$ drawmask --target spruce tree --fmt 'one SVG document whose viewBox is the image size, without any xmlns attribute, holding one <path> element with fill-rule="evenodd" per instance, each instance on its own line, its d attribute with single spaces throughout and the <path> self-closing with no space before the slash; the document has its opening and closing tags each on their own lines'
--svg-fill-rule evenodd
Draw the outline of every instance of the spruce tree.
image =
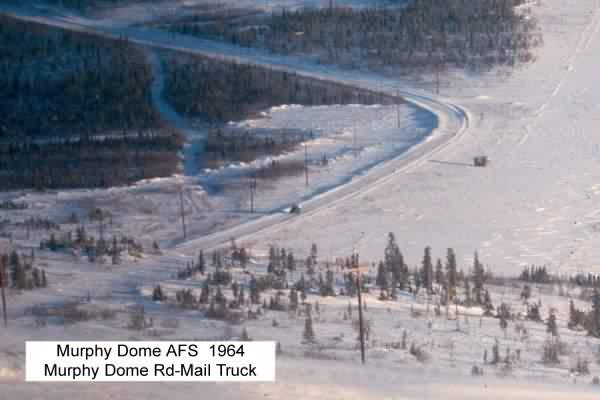
<svg viewBox="0 0 600 400">
<path fill-rule="evenodd" d="M 438 258 L 436 263 L 435 272 L 435 283 L 441 286 L 444 286 L 445 282 L 445 280 L 443 268 L 441 260 Z"/>
<path fill-rule="evenodd" d="M 388 235 L 388 241 L 384 253 L 384 272 L 391 274 L 392 280 L 395 284 L 391 291 L 395 291 L 395 285 L 399 285 L 401 289 L 405 289 L 408 282 L 408 279 L 404 264 L 403 256 L 398 247 L 394 234 L 390 232 Z"/>
<path fill-rule="evenodd" d="M 483 295 L 484 287 L 485 273 L 483 265 L 480 263 L 477 252 L 475 252 L 474 256 L 472 277 L 473 275 L 473 287 L 474 299 L 476 304 L 483 304 Z"/>
<path fill-rule="evenodd" d="M 246 301 L 245 298 L 245 291 L 244 286 L 241 286 L 239 293 L 238 299 L 238 303 L 240 306 L 244 306 Z"/>
<path fill-rule="evenodd" d="M 424 255 L 423 257 L 421 271 L 421 279 L 423 286 L 426 290 L 429 295 L 433 292 L 432 288 L 433 278 L 433 267 L 431 255 L 431 249 L 428 245 L 424 251 Z"/>
<path fill-rule="evenodd" d="M 34 287 L 39 288 L 37 287 L 42 287 L 41 280 L 41 276 L 40 272 L 38 268 L 33 268 L 32 272 L 32 276 L 33 282 Z"/>
<path fill-rule="evenodd" d="M 160 285 L 158 285 L 154 288 L 152 297 L 153 301 L 158 301 L 162 302 L 162 301 L 166 300 L 166 296 L 164 294 Z"/>
<path fill-rule="evenodd" d="M 489 316 L 493 316 L 494 306 L 492 302 L 491 297 L 488 290 L 485 290 L 483 307 L 484 311 L 484 315 Z"/>
<path fill-rule="evenodd" d="M 494 344 L 492 348 L 492 357 L 491 364 L 494 365 L 498 364 L 500 362 L 499 347 L 498 340 L 496 339 Z"/>
<path fill-rule="evenodd" d="M 569 316 L 568 325 L 567 323 L 568 328 L 572 330 L 577 328 L 580 325 L 581 321 L 580 317 L 581 313 L 580 311 L 576 309 L 573 301 L 571 298 L 569 308 Z"/>
<path fill-rule="evenodd" d="M 253 304 L 260 304 L 260 295 L 255 277 L 253 275 L 252 277 L 249 284 L 250 294 L 250 299 Z"/>
<path fill-rule="evenodd" d="M 200 304 L 206 304 L 209 302 L 210 296 L 210 291 L 209 286 L 208 279 L 205 279 L 202 286 L 199 298 L 198 300 Z"/>
<path fill-rule="evenodd" d="M 315 340 L 315 334 L 313 328 L 312 318 L 310 314 L 306 317 L 305 322 L 305 324 L 303 334 L 303 338 L 305 342 L 310 343 L 314 342 Z"/>
<path fill-rule="evenodd" d="M 465 277 L 464 283 L 465 291 L 465 304 L 468 308 L 469 307 L 472 305 L 471 290 L 469 280 Z"/>
<path fill-rule="evenodd" d="M 596 337 L 600 337 L 600 292 L 598 288 L 595 288 L 592 297 L 592 308 L 588 316 L 588 320 L 587 327 L 588 335 Z"/>
<path fill-rule="evenodd" d="M 292 251 L 289 251 L 287 255 L 286 268 L 290 271 L 294 271 L 295 269 L 295 263 L 294 256 Z"/>
<path fill-rule="evenodd" d="M 111 260 L 113 265 L 117 265 L 120 264 L 120 249 L 117 240 L 116 236 L 113 236 L 111 252 Z"/>
<path fill-rule="evenodd" d="M 290 289 L 289 298 L 290 310 L 295 311 L 297 310 L 299 302 L 298 295 L 297 291 L 293 288 Z"/>
<path fill-rule="evenodd" d="M 10 253 L 9 260 L 9 266 L 11 286 L 16 287 L 17 286 L 18 278 L 21 268 L 21 262 L 19 256 L 15 250 Z"/>
<path fill-rule="evenodd" d="M 554 308 L 549 311 L 549 315 L 546 324 L 546 331 L 552 335 L 552 337 L 558 337 L 558 329 L 556 317 Z"/>
<path fill-rule="evenodd" d="M 387 276 L 387 272 L 384 263 L 380 261 L 379 265 L 378 266 L 376 278 L 376 285 L 383 291 L 387 291 L 388 287 Z"/>
<path fill-rule="evenodd" d="M 200 250 L 198 257 L 197 268 L 198 272 L 202 275 L 204 275 L 206 268 L 206 263 L 204 255 L 203 250 Z"/>
<path fill-rule="evenodd" d="M 449 301 L 452 301 L 456 296 L 457 291 L 456 291 L 458 279 L 457 274 L 457 268 L 456 257 L 453 249 L 448 247 L 447 251 L 446 264 L 446 273 L 447 277 L 448 293 Z"/>
<path fill-rule="evenodd" d="M 314 242 L 311 247 L 310 255 L 311 259 L 311 265 L 314 267 L 316 267 L 318 263 L 318 255 L 317 246 Z"/>
</svg>

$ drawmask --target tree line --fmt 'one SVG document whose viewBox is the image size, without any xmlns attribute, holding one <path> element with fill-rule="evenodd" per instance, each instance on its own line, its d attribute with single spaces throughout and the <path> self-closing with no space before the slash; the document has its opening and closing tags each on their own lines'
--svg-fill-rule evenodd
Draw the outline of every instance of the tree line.
<svg viewBox="0 0 600 400">
<path fill-rule="evenodd" d="M 172 55 L 164 58 L 165 70 L 167 75 L 165 93 L 168 100 L 180 114 L 192 117 L 198 117 L 210 122 L 223 122 L 243 120 L 271 107 L 284 104 L 297 104 L 310 106 L 340 104 L 392 104 L 402 100 L 370 91 L 358 89 L 343 85 L 300 76 L 296 74 L 248 64 L 216 61 L 201 56 L 177 54 L 177 58 Z"/>
<path fill-rule="evenodd" d="M 436 68 L 452 66 L 463 68 L 488 68 L 499 65 L 512 65 L 531 61 L 534 57 L 531 50 L 541 43 L 541 36 L 536 20 L 530 13 L 516 9 L 525 0 L 412 0 L 404 7 L 379 7 L 353 8 L 349 7 L 303 8 L 293 11 L 274 11 L 269 15 L 233 19 L 221 18 L 212 23 L 195 24 L 183 22 L 169 25 L 168 29 L 181 33 L 204 37 L 215 38 L 246 47 L 261 47 L 280 54 L 301 54 L 315 55 L 319 62 L 340 64 L 351 67 L 366 66 L 377 71 L 391 67 L 416 68 Z"/>
</svg>

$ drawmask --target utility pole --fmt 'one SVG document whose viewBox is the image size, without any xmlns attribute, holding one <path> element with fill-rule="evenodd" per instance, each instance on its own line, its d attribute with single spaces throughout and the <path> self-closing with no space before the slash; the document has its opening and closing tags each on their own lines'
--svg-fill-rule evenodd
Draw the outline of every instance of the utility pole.
<svg viewBox="0 0 600 400">
<path fill-rule="evenodd" d="M 399 129 L 400 129 L 400 98 L 399 89 L 397 89 L 396 92 L 396 128 Z"/>
<path fill-rule="evenodd" d="M 364 324 L 362 304 L 361 272 L 360 272 L 358 260 L 358 254 L 354 254 L 354 266 L 356 270 L 356 274 L 357 296 L 358 302 L 359 324 L 359 334 L 361 353 L 361 361 L 364 366 L 365 363 L 365 347 L 364 328 Z"/>
<path fill-rule="evenodd" d="M 186 239 L 186 232 L 185 217 L 184 208 L 183 191 L 183 187 L 184 189 L 183 183 L 181 184 L 179 195 L 180 193 L 180 210 L 182 226 L 183 234 L 183 238 Z"/>
<path fill-rule="evenodd" d="M 2 303 L 3 319 L 5 327 L 7 326 L 7 311 L 6 302 L 5 287 L 7 282 L 6 277 L 6 269 L 7 265 L 5 264 L 6 260 L 6 257 L 2 257 L 0 261 L 0 290 L 2 299 Z"/>
<path fill-rule="evenodd" d="M 361 352 L 361 361 L 363 365 L 366 363 L 365 352 L 364 322 L 363 313 L 362 292 L 361 273 L 359 263 L 359 258 L 355 243 L 353 251 L 353 268 L 356 272 L 357 298 L 358 302 L 359 324 L 359 336 Z M 364 235 L 364 232 L 362 232 L 360 237 L 357 242 L 361 240 Z"/>
<path fill-rule="evenodd" d="M 441 62 L 438 61 L 438 63 L 436 67 L 436 94 L 438 94 L 439 96 L 440 88 L 440 74 Z"/>
<path fill-rule="evenodd" d="M 254 200 L 257 187 L 256 175 L 253 175 L 250 180 L 249 186 L 250 194 L 250 212 L 254 214 Z"/>
<path fill-rule="evenodd" d="M 101 209 L 100 211 L 99 218 L 99 235 L 100 239 L 104 239 L 104 231 L 103 216 L 104 214 Z"/>
<path fill-rule="evenodd" d="M 357 158 L 357 148 L 356 131 L 356 127 L 354 127 L 352 128 L 353 136 L 353 148 L 354 158 Z"/>
<path fill-rule="evenodd" d="M 305 158 L 304 162 L 305 168 L 305 184 L 308 188 L 309 184 L 309 180 L 308 161 L 308 143 L 306 139 L 306 137 L 304 143 L 305 154 Z"/>
</svg>

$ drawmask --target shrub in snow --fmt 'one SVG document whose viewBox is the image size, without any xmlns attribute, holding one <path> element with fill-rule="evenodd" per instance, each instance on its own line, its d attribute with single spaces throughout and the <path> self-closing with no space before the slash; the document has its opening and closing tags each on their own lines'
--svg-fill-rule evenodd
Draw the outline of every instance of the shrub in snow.
<svg viewBox="0 0 600 400">
<path fill-rule="evenodd" d="M 553 338 L 554 339 L 549 339 L 544 343 L 543 348 L 543 353 L 542 360 L 544 364 L 559 364 L 560 362 L 559 356 L 560 350 L 561 345 L 559 341 Z"/>
<path fill-rule="evenodd" d="M 419 362 L 426 362 L 430 359 L 430 355 L 424 350 L 424 345 L 415 345 L 415 343 L 412 343 L 410 347 L 409 353 L 415 357 Z"/>
</svg>

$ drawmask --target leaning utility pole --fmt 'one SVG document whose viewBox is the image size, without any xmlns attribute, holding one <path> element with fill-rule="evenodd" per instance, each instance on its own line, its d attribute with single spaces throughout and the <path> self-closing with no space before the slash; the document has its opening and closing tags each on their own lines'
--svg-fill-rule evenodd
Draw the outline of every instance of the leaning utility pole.
<svg viewBox="0 0 600 400">
<path fill-rule="evenodd" d="M 179 191 L 180 197 L 180 210 L 182 226 L 183 234 L 183 238 L 186 239 L 186 233 L 185 216 L 184 209 L 183 190 L 183 183 L 180 188 L 180 193 Z"/>
<path fill-rule="evenodd" d="M 104 229 L 103 216 L 104 214 L 101 209 L 100 211 L 99 218 L 99 238 L 103 240 L 104 238 Z"/>
<path fill-rule="evenodd" d="M 308 188 L 309 184 L 309 180 L 308 161 L 308 143 L 306 139 L 306 137 L 304 142 L 305 156 L 304 162 L 305 176 L 305 184 Z M 311 132 L 311 137 L 312 135 L 312 130 Z"/>
<path fill-rule="evenodd" d="M 362 294 L 362 289 L 361 274 L 359 262 L 359 258 L 355 243 L 353 247 L 353 253 L 352 257 L 353 267 L 356 273 L 357 297 L 358 301 L 359 323 L 359 336 L 361 351 L 361 361 L 364 366 L 365 362 L 365 348 L 364 325 L 363 311 Z M 363 237 L 365 232 L 361 232 L 361 237 L 356 241 L 359 242 Z"/>
<path fill-rule="evenodd" d="M 400 96 L 399 89 L 397 89 L 396 92 L 396 128 L 399 129 L 400 129 Z"/>
<path fill-rule="evenodd" d="M 7 265 L 5 264 L 6 258 L 2 257 L 0 260 L 0 289 L 2 301 L 2 305 L 3 317 L 5 328 L 7 325 L 7 311 L 6 302 L 5 287 L 7 282 L 5 274 Z"/>
<path fill-rule="evenodd" d="M 250 195 L 250 212 L 254 214 L 254 200 L 257 187 L 256 175 L 252 175 L 249 185 Z"/>
<path fill-rule="evenodd" d="M 441 66 L 439 62 L 438 65 L 436 67 L 436 94 L 440 95 L 439 94 L 440 90 L 440 70 Z"/>
<path fill-rule="evenodd" d="M 354 157 L 357 158 L 358 154 L 357 143 L 356 126 L 352 128 L 353 134 L 353 149 Z"/>
</svg>

